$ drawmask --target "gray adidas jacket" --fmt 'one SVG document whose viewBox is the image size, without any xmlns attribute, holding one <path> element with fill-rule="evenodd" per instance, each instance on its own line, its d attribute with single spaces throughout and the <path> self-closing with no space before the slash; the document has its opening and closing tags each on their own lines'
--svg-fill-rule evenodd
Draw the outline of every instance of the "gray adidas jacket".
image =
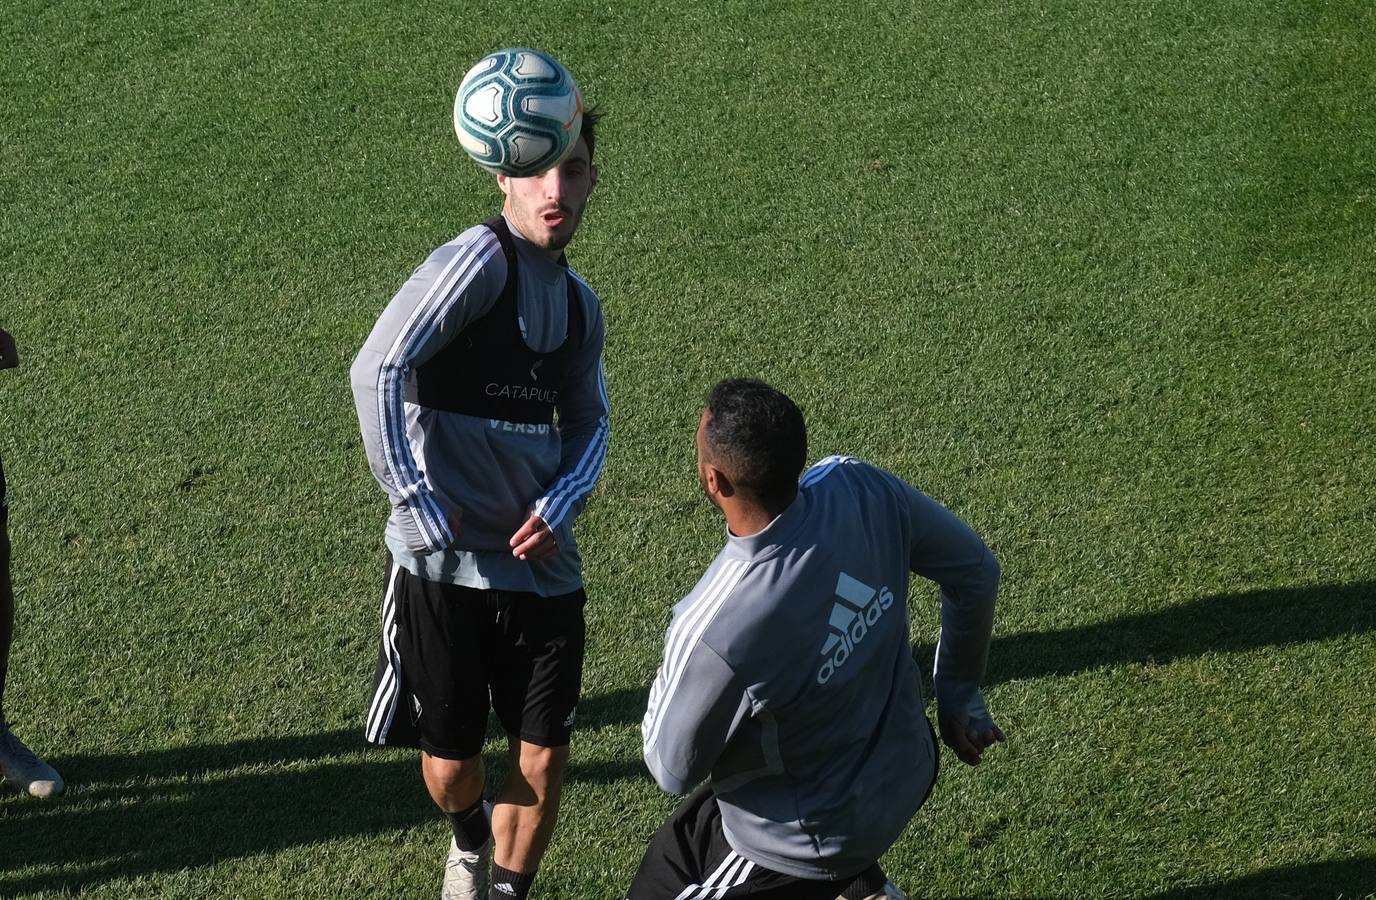
<svg viewBox="0 0 1376 900">
<path fill-rule="evenodd" d="M 351 366 L 351 384 L 369 466 L 393 505 L 384 537 L 397 563 L 424 579 L 473 587 L 533 592 L 548 596 L 570 592 L 582 586 L 580 562 L 571 527 L 602 471 L 609 441 L 608 408 L 602 362 L 605 326 L 597 296 L 579 279 L 586 329 L 584 342 L 558 403 L 558 425 L 525 425 L 424 407 L 415 402 L 415 370 L 495 305 L 509 274 L 497 237 L 479 224 L 433 252 L 387 305 Z M 563 343 L 567 328 L 567 271 L 529 244 L 511 227 L 519 262 L 518 308 L 520 329 L 529 347 L 544 352 Z M 512 558 L 507 542 L 532 510 L 553 529 L 561 552 L 551 559 L 527 562 Z"/>
<path fill-rule="evenodd" d="M 800 878 L 826 879 L 852 876 L 878 860 L 924 801 L 934 779 L 937 749 L 925 718 L 919 675 L 909 647 L 907 589 L 910 571 L 940 584 L 941 630 L 935 678 L 938 703 L 945 709 L 964 710 L 974 722 L 989 720 L 980 690 L 991 632 L 1000 567 L 981 539 L 955 515 L 891 474 L 849 457 L 831 457 L 805 472 L 797 499 L 763 531 L 747 538 L 732 537 L 693 590 L 674 607 L 664 655 L 642 726 L 645 762 L 663 789 L 682 794 L 709 777 L 720 804 L 724 834 L 733 849 L 759 865 Z"/>
</svg>

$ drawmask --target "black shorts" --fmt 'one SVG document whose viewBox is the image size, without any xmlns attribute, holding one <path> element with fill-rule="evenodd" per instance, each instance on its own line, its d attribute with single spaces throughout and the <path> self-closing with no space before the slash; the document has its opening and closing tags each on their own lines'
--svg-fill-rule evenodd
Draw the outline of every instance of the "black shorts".
<svg viewBox="0 0 1376 900">
<path fill-rule="evenodd" d="M 568 745 L 580 691 L 585 638 L 584 590 L 549 598 L 530 593 L 475 589 L 423 580 L 397 564 L 388 556 L 382 615 L 383 634 L 364 736 L 371 743 L 419 747 L 431 755 L 448 759 L 469 759 L 482 750 L 490 707 L 508 734 L 538 746 L 559 747 Z"/>
<path fill-rule="evenodd" d="M 652 838 L 626 896 L 626 900 L 678 900 L 682 898 L 728 898 L 749 897 L 753 900 L 835 900 L 857 876 L 836 880 L 810 880 L 775 872 L 742 857 L 729 846 L 722 831 L 720 808 L 709 782 L 686 798 Z"/>
</svg>

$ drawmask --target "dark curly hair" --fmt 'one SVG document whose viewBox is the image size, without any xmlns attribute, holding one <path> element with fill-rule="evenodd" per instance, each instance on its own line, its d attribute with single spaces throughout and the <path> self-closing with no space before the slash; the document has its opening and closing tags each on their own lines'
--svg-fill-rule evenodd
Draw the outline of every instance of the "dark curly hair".
<svg viewBox="0 0 1376 900">
<path fill-rule="evenodd" d="M 743 495 L 768 506 L 783 506 L 793 499 L 807 455 L 806 427 L 801 411 L 787 396 L 762 381 L 751 379 L 727 379 L 714 386 L 707 399 L 708 420 L 705 427 L 704 442 L 710 462 L 724 470 L 734 485 Z"/>
</svg>

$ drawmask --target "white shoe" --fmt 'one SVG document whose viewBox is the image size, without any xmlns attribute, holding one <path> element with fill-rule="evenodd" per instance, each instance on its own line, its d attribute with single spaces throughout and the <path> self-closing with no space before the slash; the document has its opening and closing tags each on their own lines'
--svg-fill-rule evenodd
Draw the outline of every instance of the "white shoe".
<svg viewBox="0 0 1376 900">
<path fill-rule="evenodd" d="M 493 842 L 491 836 L 477 851 L 462 851 L 458 847 L 451 835 L 451 844 L 445 866 L 445 873 L 442 885 L 441 900 L 487 900 L 488 894 L 490 860 Z M 484 811 L 491 822 L 491 804 L 484 801 Z"/>
<path fill-rule="evenodd" d="M 487 900 L 489 867 L 492 842 L 490 838 L 478 851 L 462 851 L 451 836 L 451 844 L 446 863 L 441 895 L 441 900 Z"/>
<path fill-rule="evenodd" d="M 0 720 L 0 773 L 19 790 L 37 798 L 48 798 L 61 794 L 64 789 L 64 782 L 58 773 L 49 765 L 33 753 L 10 729 L 8 724 Z"/>
</svg>

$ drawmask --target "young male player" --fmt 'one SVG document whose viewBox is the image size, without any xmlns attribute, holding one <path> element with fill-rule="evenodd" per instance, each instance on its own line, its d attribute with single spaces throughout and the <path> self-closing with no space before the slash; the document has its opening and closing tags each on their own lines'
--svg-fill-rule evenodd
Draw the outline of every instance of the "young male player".
<svg viewBox="0 0 1376 900">
<path fill-rule="evenodd" d="M 505 198 L 502 214 L 468 230 L 429 255 L 384 310 L 352 365 L 351 382 L 371 470 L 391 500 L 381 651 L 365 726 L 368 742 L 419 746 L 425 786 L 453 827 L 442 893 L 443 898 L 525 900 L 554 828 L 581 677 L 584 646 L 583 585 L 572 525 L 602 471 L 608 440 L 608 406 L 602 372 L 604 325 L 598 297 L 565 263 L 563 250 L 576 232 L 598 175 L 594 160 L 596 115 L 588 113 L 573 153 L 557 167 L 529 178 L 496 177 Z M 482 750 L 490 702 L 508 736 L 511 769 L 486 812 Z"/>
<path fill-rule="evenodd" d="M 956 516 L 896 477 L 851 457 L 829 457 L 798 477 L 806 457 L 806 430 L 801 412 L 786 396 L 759 381 L 729 380 L 712 389 L 696 435 L 702 489 L 725 516 L 729 540 L 692 592 L 676 605 L 642 727 L 646 763 L 659 785 L 674 793 L 695 790 L 653 837 L 630 887 L 628 900 L 749 897 L 753 900 L 831 900 L 836 897 L 901 897 L 876 864 L 929 794 L 937 774 L 938 754 L 909 646 L 907 590 L 910 571 L 939 583 L 942 625 L 934 679 L 942 737 L 962 761 L 976 766 L 985 748 L 1004 737 L 986 711 L 979 685 L 985 666 L 1000 567 L 980 538 Z"/>
<path fill-rule="evenodd" d="M 46 798 L 62 793 L 64 785 L 60 775 L 49 765 L 33 753 L 11 730 L 4 712 L 4 693 L 10 651 L 13 635 L 13 613 L 14 603 L 10 569 L 11 546 L 8 531 L 8 506 L 3 464 L 0 460 L 0 773 L 17 788 L 35 797 Z M 0 328 L 0 370 L 16 368 L 19 363 L 15 341 L 9 333 Z"/>
</svg>

